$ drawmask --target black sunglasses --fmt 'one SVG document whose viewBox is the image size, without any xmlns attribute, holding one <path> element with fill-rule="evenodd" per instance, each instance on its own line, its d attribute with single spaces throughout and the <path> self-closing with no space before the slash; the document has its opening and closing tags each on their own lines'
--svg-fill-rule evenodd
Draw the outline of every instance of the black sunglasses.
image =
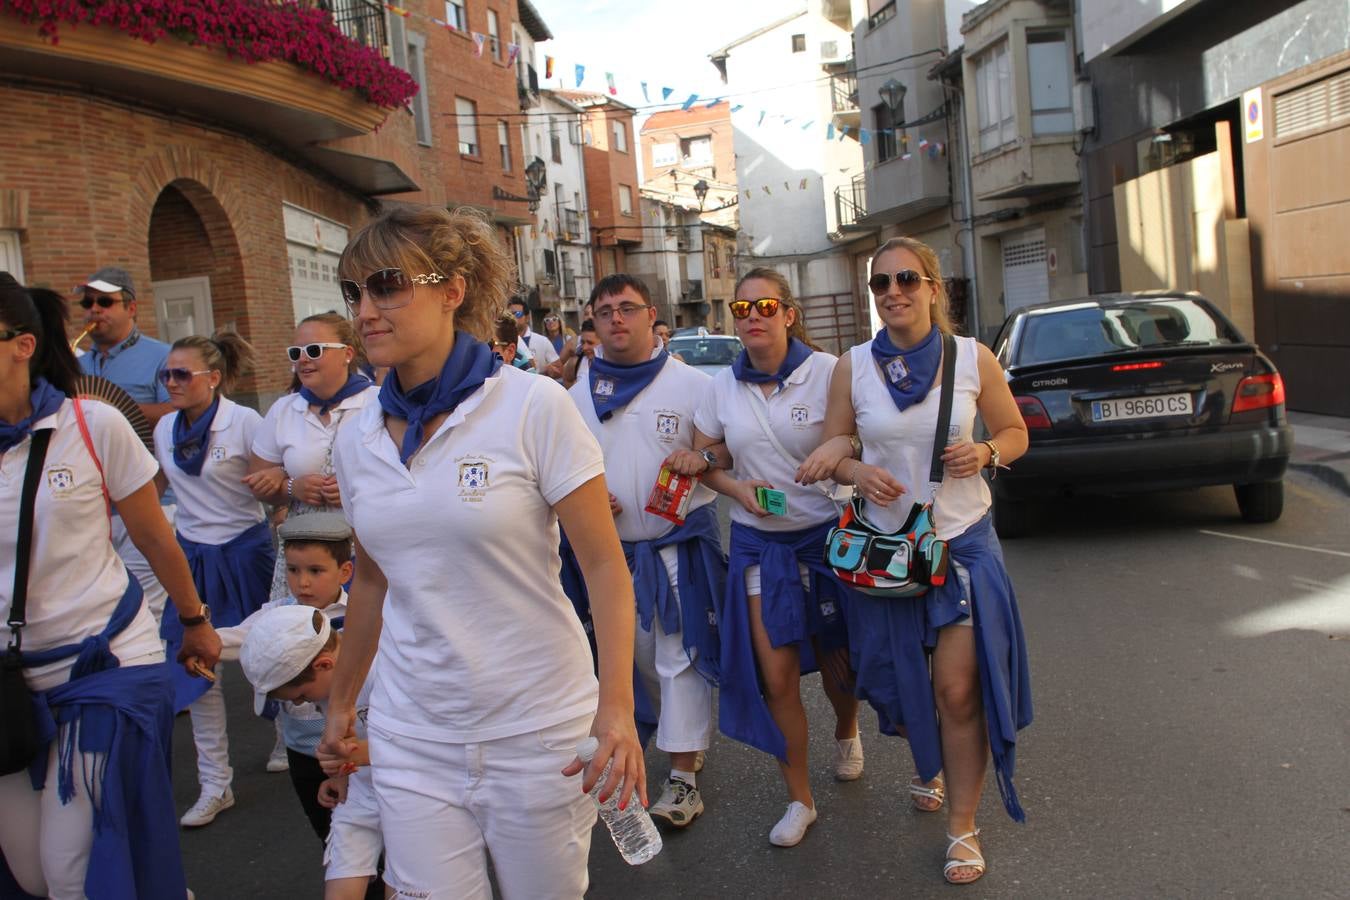
<svg viewBox="0 0 1350 900">
<path fill-rule="evenodd" d="M 411 302 L 413 285 L 435 284 L 447 280 L 447 276 L 437 274 L 409 276 L 398 268 L 386 268 L 372 273 L 363 283 L 345 279 L 339 281 L 341 292 L 350 314 L 355 319 L 359 314 L 363 290 L 377 309 L 386 310 L 401 308 Z"/>
<path fill-rule="evenodd" d="M 14 339 L 25 332 L 21 329 L 4 329 L 0 331 L 0 342 L 7 342 Z"/>
<path fill-rule="evenodd" d="M 923 282 L 932 282 L 936 279 L 923 275 L 912 269 L 904 269 L 897 272 L 893 276 L 887 273 L 879 272 L 872 275 L 868 283 L 870 289 L 877 294 L 885 293 L 891 285 L 893 277 L 896 284 L 903 290 L 911 290 Z"/>
<path fill-rule="evenodd" d="M 775 316 L 780 309 L 781 301 L 776 298 L 764 297 L 753 301 L 745 300 L 734 300 L 727 304 L 734 318 L 739 319 L 749 318 L 752 308 L 762 317 L 766 318 Z"/>
<path fill-rule="evenodd" d="M 193 371 L 182 367 L 162 368 L 157 373 L 158 380 L 165 385 L 177 382 L 189 382 L 198 375 L 209 375 L 212 370 Z"/>
<path fill-rule="evenodd" d="M 79 305 L 85 310 L 89 310 L 96 304 L 101 308 L 107 309 L 119 303 L 125 302 L 124 300 L 106 296 L 94 297 L 86 296 L 79 301 Z"/>
</svg>

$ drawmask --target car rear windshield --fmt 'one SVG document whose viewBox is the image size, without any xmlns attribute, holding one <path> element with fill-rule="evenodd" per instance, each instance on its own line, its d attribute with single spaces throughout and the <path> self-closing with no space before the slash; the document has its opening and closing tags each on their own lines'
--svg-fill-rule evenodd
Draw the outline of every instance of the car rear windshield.
<svg viewBox="0 0 1350 900">
<path fill-rule="evenodd" d="M 1027 365 L 1181 346 L 1217 346 L 1242 342 L 1240 337 L 1206 305 L 1192 300 L 1178 298 L 1105 306 L 1090 304 L 1038 311 L 1029 314 L 1024 321 L 1014 364 Z"/>
<path fill-rule="evenodd" d="M 740 341 L 732 338 L 691 338 L 673 338 L 668 348 L 671 353 L 678 353 L 686 364 L 698 366 L 731 365 L 739 354 L 742 348 Z"/>
</svg>

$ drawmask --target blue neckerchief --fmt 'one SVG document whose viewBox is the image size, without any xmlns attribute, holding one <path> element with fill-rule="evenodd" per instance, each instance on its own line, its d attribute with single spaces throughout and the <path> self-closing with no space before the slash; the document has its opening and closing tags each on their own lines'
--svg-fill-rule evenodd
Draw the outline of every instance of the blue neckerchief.
<svg viewBox="0 0 1350 900">
<path fill-rule="evenodd" d="M 743 349 L 732 365 L 734 376 L 739 381 L 760 384 L 775 381 L 781 389 L 789 377 L 814 353 L 804 342 L 790 337 L 787 355 L 776 373 L 763 373 L 752 367 L 747 350 Z"/>
<path fill-rule="evenodd" d="M 561 353 L 566 340 L 565 335 L 560 334 L 549 339 L 555 351 L 556 352 Z"/>
<path fill-rule="evenodd" d="M 179 411 L 174 419 L 172 432 L 173 444 L 173 459 L 176 465 L 187 474 L 193 476 L 200 476 L 206 455 L 209 431 L 219 408 L 220 398 L 218 394 L 205 412 L 191 426 L 187 422 L 185 411 Z"/>
<path fill-rule="evenodd" d="M 399 454 L 400 460 L 405 466 L 422 444 L 426 423 L 438 415 L 452 411 L 466 398 L 481 387 L 486 379 L 496 374 L 503 362 L 489 346 L 463 331 L 456 331 L 454 346 L 437 377 L 405 391 L 401 385 L 396 371 L 390 371 L 380 391 L 379 400 L 385 413 L 406 420 L 407 424 Z"/>
<path fill-rule="evenodd" d="M 643 362 L 630 365 L 623 365 L 606 360 L 597 355 L 591 361 L 589 372 L 590 393 L 596 415 L 601 422 L 605 422 L 616 412 L 622 409 L 653 381 L 661 371 L 670 356 L 663 348 L 657 355 Z"/>
<path fill-rule="evenodd" d="M 329 398 L 325 399 L 319 397 L 307 387 L 301 387 L 299 392 L 301 396 L 308 404 L 320 407 L 319 415 L 324 415 L 344 400 L 367 389 L 373 382 L 362 373 L 356 373 L 351 375 L 342 387 Z"/>
<path fill-rule="evenodd" d="M 871 354 L 881 369 L 883 380 L 898 410 L 902 412 L 910 406 L 923 400 L 934 383 L 941 360 L 942 347 L 941 334 L 935 326 L 919 344 L 905 351 L 896 347 L 884 327 L 876 335 L 871 346 Z"/>
<path fill-rule="evenodd" d="M 0 452 L 5 452 L 20 443 L 32 430 L 33 423 L 54 414 L 66 397 L 44 378 L 38 377 L 32 387 L 30 397 L 32 413 L 14 425 L 0 418 Z"/>
</svg>

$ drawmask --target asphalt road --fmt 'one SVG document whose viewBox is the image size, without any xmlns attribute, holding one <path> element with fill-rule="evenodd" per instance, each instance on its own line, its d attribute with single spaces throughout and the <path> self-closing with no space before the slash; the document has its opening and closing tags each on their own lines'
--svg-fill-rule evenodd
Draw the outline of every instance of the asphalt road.
<svg viewBox="0 0 1350 900">
<path fill-rule="evenodd" d="M 1004 550 L 1018 593 L 1030 648 L 1036 720 L 1020 739 L 1018 784 L 1029 821 L 1020 827 L 1005 817 L 995 789 L 987 788 L 981 815 L 989 873 L 966 895 L 984 897 L 1344 897 L 1350 878 L 1350 500 L 1303 476 L 1290 475 L 1284 519 L 1268 527 L 1241 524 L 1229 489 L 1210 489 L 1174 495 L 1058 502 L 1035 537 L 1008 543 Z M 831 780 L 828 706 L 814 676 L 806 687 L 812 727 L 813 778 L 820 818 L 801 845 L 788 851 L 770 847 L 766 835 L 786 803 L 773 760 L 734 742 L 716 738 L 700 781 L 708 813 L 686 832 L 667 834 L 664 853 L 637 870 L 625 866 L 600 825 L 591 853 L 592 898 L 776 898 L 818 892 L 841 896 L 952 896 L 940 877 L 944 831 L 942 817 L 911 811 L 902 788 L 914 770 L 904 743 L 877 735 L 875 717 L 866 712 L 862 731 L 868 767 L 862 781 L 840 786 Z M 189 883 L 199 898 L 321 897 L 321 851 L 300 812 L 286 776 L 262 771 L 272 732 L 251 716 L 242 675 L 232 666 L 226 678 L 237 804 L 209 827 L 182 834 Z M 181 810 L 197 796 L 189 728 L 185 717 L 177 726 L 175 787 Z M 648 755 L 653 783 L 664 776 L 666 763 L 655 750 Z"/>
</svg>

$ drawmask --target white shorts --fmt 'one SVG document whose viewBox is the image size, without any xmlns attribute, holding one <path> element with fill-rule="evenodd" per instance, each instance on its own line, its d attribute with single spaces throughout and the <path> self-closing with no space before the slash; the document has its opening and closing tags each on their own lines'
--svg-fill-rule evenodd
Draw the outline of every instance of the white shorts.
<svg viewBox="0 0 1350 900">
<path fill-rule="evenodd" d="M 748 596 L 759 596 L 761 591 L 760 565 L 754 564 L 746 567 L 745 572 L 746 592 Z M 799 563 L 799 571 L 803 586 L 809 589 L 809 570 L 805 565 Z"/>
<path fill-rule="evenodd" d="M 330 830 L 324 853 L 325 877 L 327 881 L 358 877 L 372 877 L 377 874 L 379 857 L 383 851 L 383 843 L 378 804 L 371 779 L 371 770 L 367 765 L 348 777 L 347 799 L 333 810 Z"/>
</svg>

